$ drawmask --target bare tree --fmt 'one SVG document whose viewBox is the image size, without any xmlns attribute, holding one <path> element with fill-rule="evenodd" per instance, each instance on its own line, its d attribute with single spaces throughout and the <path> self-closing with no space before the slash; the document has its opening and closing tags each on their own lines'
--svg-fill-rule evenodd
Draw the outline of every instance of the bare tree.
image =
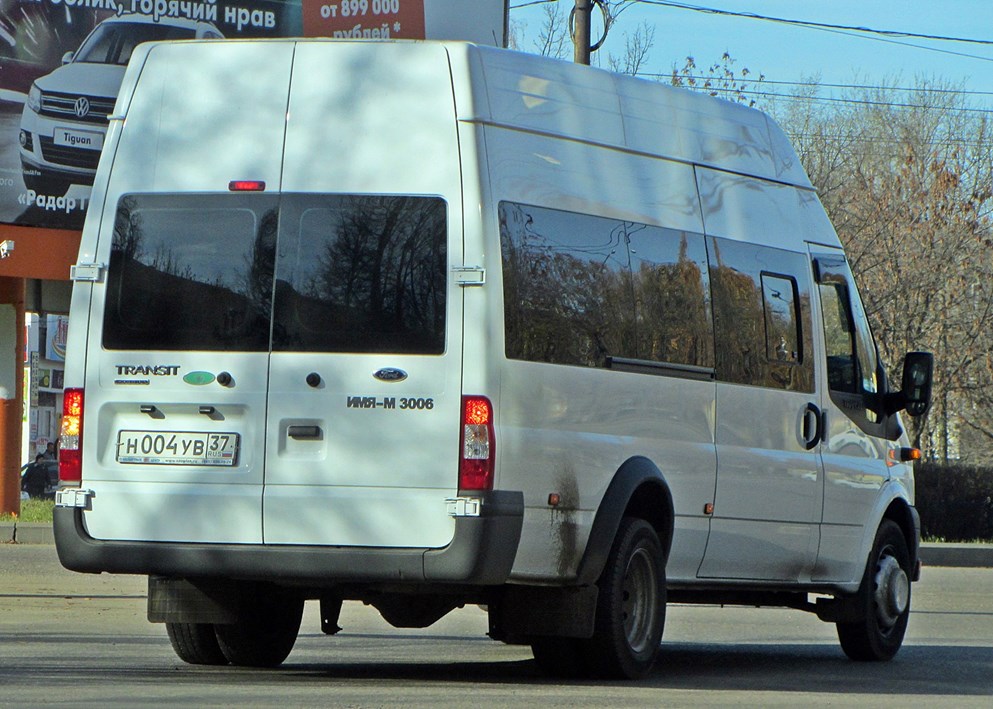
<svg viewBox="0 0 993 709">
<path fill-rule="evenodd" d="M 632 75 L 636 75 L 642 70 L 655 43 L 655 26 L 647 22 L 642 22 L 635 29 L 632 34 L 624 33 L 625 44 L 624 51 L 619 57 L 609 52 L 607 60 L 608 68 L 614 72 Z"/>
<path fill-rule="evenodd" d="M 909 421 L 913 438 L 934 458 L 968 458 L 977 438 L 984 440 L 982 450 L 993 440 L 993 365 L 990 353 L 993 330 L 993 266 L 988 252 L 993 243 L 993 138 L 986 114 L 970 111 L 962 95 L 949 84 L 920 78 L 910 91 L 887 86 L 855 92 L 828 108 L 809 99 L 817 95 L 810 89 L 778 116 L 791 136 L 847 251 L 869 313 L 884 361 L 896 365 L 905 351 L 927 349 L 936 354 L 935 404 L 928 418 Z"/>
<path fill-rule="evenodd" d="M 746 79 L 752 74 L 747 67 L 736 68 L 736 62 L 728 52 L 724 52 L 720 60 L 708 66 L 705 70 L 701 70 L 693 57 L 687 57 L 681 69 L 674 64 L 671 70 L 670 81 L 672 85 L 704 92 L 710 95 L 745 104 L 751 107 L 756 105 L 756 100 L 748 95 L 749 85 Z M 760 74 L 757 80 L 761 82 L 765 77 Z"/>
</svg>

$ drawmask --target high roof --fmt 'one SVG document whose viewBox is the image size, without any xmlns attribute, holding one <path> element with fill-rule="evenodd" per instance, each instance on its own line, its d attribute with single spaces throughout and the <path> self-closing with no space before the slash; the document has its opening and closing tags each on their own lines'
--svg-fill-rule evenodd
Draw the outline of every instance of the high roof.
<svg viewBox="0 0 993 709">
<path fill-rule="evenodd" d="M 470 71 L 483 73 L 485 84 L 475 83 L 471 102 L 459 102 L 459 119 L 555 135 L 803 187 L 812 187 L 790 142 L 778 125 L 762 112 L 729 101 L 692 91 L 589 67 L 507 50 L 466 44 Z M 456 89 L 459 93 L 458 46 L 450 46 L 456 77 Z"/>
</svg>

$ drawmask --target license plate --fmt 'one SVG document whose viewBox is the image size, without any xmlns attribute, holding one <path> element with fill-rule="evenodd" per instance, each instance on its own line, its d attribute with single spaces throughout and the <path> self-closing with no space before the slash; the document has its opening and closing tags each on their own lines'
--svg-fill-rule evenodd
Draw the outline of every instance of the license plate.
<svg viewBox="0 0 993 709">
<path fill-rule="evenodd" d="M 211 466 L 232 466 L 236 464 L 240 438 L 239 434 L 231 433 L 169 432 L 157 431 L 120 431 L 118 437 L 116 461 L 125 464 Z"/>
<path fill-rule="evenodd" d="M 55 127 L 53 135 L 54 144 L 61 146 L 101 151 L 104 141 L 104 135 L 102 132 L 84 131 L 61 127 Z"/>
</svg>

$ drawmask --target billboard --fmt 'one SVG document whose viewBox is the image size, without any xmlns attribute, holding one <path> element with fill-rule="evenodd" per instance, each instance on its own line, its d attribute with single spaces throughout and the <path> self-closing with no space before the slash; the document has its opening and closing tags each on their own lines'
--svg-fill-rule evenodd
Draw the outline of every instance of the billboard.
<svg viewBox="0 0 993 709">
<path fill-rule="evenodd" d="M 326 37 L 348 39 L 461 39 L 503 47 L 505 43 L 507 0 L 0 0 L 0 223 L 67 229 L 81 229 L 107 126 L 129 57 L 137 44 L 152 40 L 270 37 Z"/>
</svg>

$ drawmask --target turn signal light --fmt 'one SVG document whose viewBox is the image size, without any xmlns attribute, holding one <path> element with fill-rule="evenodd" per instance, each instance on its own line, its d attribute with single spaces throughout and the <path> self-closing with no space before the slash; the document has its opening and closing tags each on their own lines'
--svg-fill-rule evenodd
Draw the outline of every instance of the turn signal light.
<svg viewBox="0 0 993 709">
<path fill-rule="evenodd" d="M 461 452 L 459 475 L 459 489 L 463 491 L 492 489 L 495 454 L 495 440 L 492 405 L 486 397 L 467 396 L 462 398 L 462 415 Z"/>
<path fill-rule="evenodd" d="M 895 449 L 890 449 L 888 452 L 888 456 L 891 460 L 904 463 L 917 461 L 922 459 L 922 453 L 920 449 L 911 447 L 902 447 Z"/>
<path fill-rule="evenodd" d="M 82 481 L 81 467 L 82 455 L 83 389 L 77 388 L 69 388 L 64 391 L 63 408 L 63 415 L 60 429 L 59 448 L 59 480 L 63 483 L 73 483 L 78 484 Z"/>
</svg>

